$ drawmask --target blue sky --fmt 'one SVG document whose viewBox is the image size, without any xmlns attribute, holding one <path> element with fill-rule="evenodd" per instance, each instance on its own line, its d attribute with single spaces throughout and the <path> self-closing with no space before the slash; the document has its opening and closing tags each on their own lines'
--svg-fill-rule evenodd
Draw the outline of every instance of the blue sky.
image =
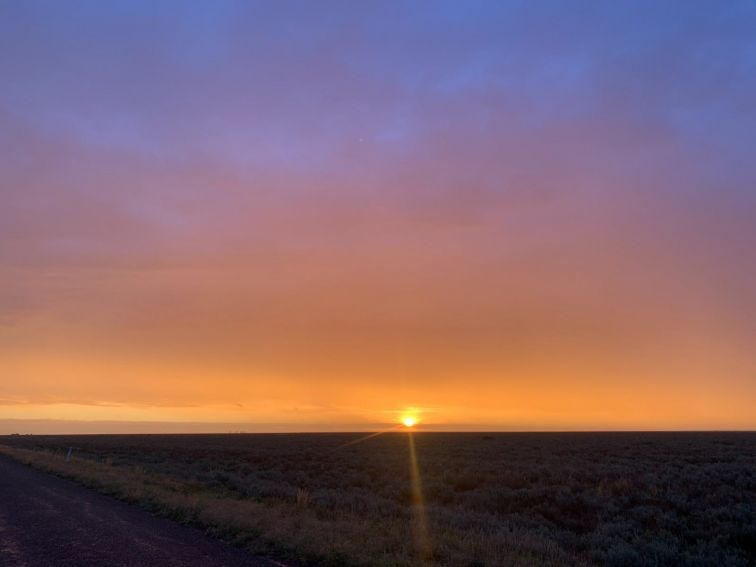
<svg viewBox="0 0 756 567">
<path fill-rule="evenodd" d="M 8 417 L 242 421 L 278 423 L 375 423 L 390 405 L 427 407 L 438 423 L 588 426 L 754 426 L 749 408 L 756 402 L 754 337 L 756 314 L 756 163 L 756 5 L 744 2 L 28 2 L 0 3 L 0 196 L 0 337 L 6 357 L 0 372 L 15 379 L 0 386 Z M 577 410 L 557 395 L 539 397 L 539 391 L 581 392 Z M 645 413 L 626 401 L 658 399 Z"/>
</svg>

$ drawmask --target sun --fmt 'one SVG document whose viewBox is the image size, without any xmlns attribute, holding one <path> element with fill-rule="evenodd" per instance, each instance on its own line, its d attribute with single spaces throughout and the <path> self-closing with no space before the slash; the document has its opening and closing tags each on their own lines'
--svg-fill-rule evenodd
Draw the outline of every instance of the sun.
<svg viewBox="0 0 756 567">
<path fill-rule="evenodd" d="M 408 428 L 410 428 L 417 424 L 417 420 L 414 416 L 408 415 L 402 417 L 401 421 L 404 426 Z"/>
</svg>

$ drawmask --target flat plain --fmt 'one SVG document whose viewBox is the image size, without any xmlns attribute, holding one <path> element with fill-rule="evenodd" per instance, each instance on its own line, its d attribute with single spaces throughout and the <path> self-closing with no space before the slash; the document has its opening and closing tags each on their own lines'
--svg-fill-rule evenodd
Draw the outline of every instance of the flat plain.
<svg viewBox="0 0 756 567">
<path fill-rule="evenodd" d="M 94 435 L 86 436 L 10 436 L 0 438 L 0 452 L 31 465 L 69 478 L 240 546 L 293 564 L 389 566 L 430 565 L 457 566 L 554 566 L 561 565 L 743 567 L 756 565 L 756 433 L 434 433 L 391 432 L 362 440 L 363 434 Z"/>
</svg>

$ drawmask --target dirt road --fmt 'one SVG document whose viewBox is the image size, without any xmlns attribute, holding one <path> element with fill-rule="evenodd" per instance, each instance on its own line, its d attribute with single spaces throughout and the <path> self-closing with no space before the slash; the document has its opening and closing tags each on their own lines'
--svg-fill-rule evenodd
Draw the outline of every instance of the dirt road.
<svg viewBox="0 0 756 567">
<path fill-rule="evenodd" d="M 151 515 L 147 512 L 62 479 L 31 469 L 0 455 L 0 567 L 122 566 L 201 567 L 239 566 L 272 567 L 275 563 L 260 559 L 211 539 L 201 532 Z"/>
</svg>

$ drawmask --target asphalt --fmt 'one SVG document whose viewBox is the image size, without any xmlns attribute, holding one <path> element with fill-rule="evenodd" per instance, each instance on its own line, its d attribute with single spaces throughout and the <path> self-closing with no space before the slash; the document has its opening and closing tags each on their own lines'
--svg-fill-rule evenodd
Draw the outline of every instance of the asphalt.
<svg viewBox="0 0 756 567">
<path fill-rule="evenodd" d="M 60 478 L 32 469 L 0 455 L 0 567 L 90 567 L 97 566 L 120 567 L 156 566 L 165 567 L 272 567 L 280 564 L 256 557 L 212 539 L 200 531 L 154 516 L 143 510 Z"/>
</svg>

